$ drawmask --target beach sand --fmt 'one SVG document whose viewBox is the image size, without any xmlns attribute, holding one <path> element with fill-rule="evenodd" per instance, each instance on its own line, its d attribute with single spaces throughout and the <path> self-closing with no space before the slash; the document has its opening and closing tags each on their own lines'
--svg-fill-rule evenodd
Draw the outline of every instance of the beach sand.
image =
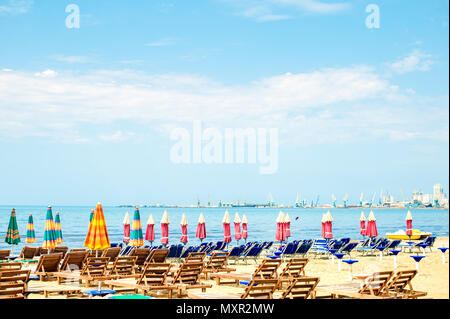
<svg viewBox="0 0 450 319">
<path fill-rule="evenodd" d="M 449 261 L 448 250 L 446 253 L 446 262 L 442 265 L 442 254 L 438 247 L 449 247 L 449 237 L 441 237 L 437 238 L 431 253 L 427 249 L 426 256 L 420 263 L 420 269 L 419 274 L 412 280 L 413 288 L 418 291 L 424 291 L 428 293 L 427 298 L 449 299 Z M 350 282 L 350 278 L 349 265 L 342 263 L 340 273 L 338 269 L 337 259 L 333 265 L 331 259 L 325 258 L 316 258 L 312 257 L 305 269 L 307 276 L 321 277 L 319 285 L 330 285 Z M 353 274 L 372 273 L 378 271 L 382 271 L 393 270 L 394 256 L 384 256 L 380 262 L 379 255 L 373 256 L 361 256 L 357 253 L 353 253 L 351 258 L 359 261 L 353 265 Z M 396 270 L 414 270 L 416 266 L 414 260 L 409 256 L 417 254 L 402 252 L 397 257 L 397 262 L 398 266 Z M 206 291 L 225 293 L 242 293 L 244 288 L 231 285 L 223 285 L 217 286 L 213 280 L 203 280 L 204 283 L 209 283 L 214 286 Z M 50 289 L 58 287 L 55 281 L 44 282 L 34 281 L 30 281 L 29 286 L 30 290 L 43 288 Z M 230 267 L 237 269 L 237 272 L 246 273 L 252 273 L 256 266 L 254 260 L 250 260 L 248 265 L 243 264 L 234 265 L 231 263 Z M 87 288 L 81 287 L 76 283 L 71 283 L 62 285 L 68 289 L 77 288 L 84 292 Z M 39 294 L 30 294 L 29 299 L 44 298 L 44 296 Z M 65 298 L 65 296 L 51 294 L 48 298 Z M 359 280 L 353 279 L 354 283 Z M 89 289 L 95 289 L 95 286 Z"/>
</svg>

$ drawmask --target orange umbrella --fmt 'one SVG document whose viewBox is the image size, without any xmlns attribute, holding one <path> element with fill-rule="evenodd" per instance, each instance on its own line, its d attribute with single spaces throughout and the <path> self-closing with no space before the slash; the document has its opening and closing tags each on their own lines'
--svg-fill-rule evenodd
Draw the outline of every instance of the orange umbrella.
<svg viewBox="0 0 450 319">
<path fill-rule="evenodd" d="M 110 247 L 110 243 L 109 238 L 102 207 L 100 203 L 98 203 L 95 210 L 92 221 L 89 226 L 89 230 L 84 243 L 84 246 L 92 250 L 99 249 L 106 249 Z"/>
</svg>

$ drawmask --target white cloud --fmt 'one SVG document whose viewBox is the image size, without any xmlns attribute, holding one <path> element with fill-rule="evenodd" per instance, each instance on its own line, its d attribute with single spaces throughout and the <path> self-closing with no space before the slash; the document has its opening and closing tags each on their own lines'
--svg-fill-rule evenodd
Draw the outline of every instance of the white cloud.
<svg viewBox="0 0 450 319">
<path fill-rule="evenodd" d="M 349 142 L 382 138 L 397 140 L 419 138 L 437 140 L 448 139 L 448 98 L 425 98 L 394 85 L 377 74 L 376 70 L 365 66 L 354 67 L 321 69 L 314 72 L 273 76 L 240 86 L 224 85 L 206 77 L 173 74 L 153 75 L 131 70 L 97 71 L 75 76 L 71 73 L 61 73 L 51 70 L 35 73 L 15 71 L 0 72 L 0 137 L 45 136 L 79 143 L 94 139 L 111 142 L 137 139 L 139 134 L 151 130 L 168 134 L 168 130 L 176 126 L 190 127 L 193 120 L 202 120 L 205 124 L 219 128 L 232 127 L 277 127 L 281 129 L 280 138 L 290 143 L 309 144 L 331 142 Z M 85 129 L 95 127 L 95 131 Z"/>
<path fill-rule="evenodd" d="M 168 38 L 164 38 L 166 39 L 160 39 L 160 40 L 144 44 L 147 46 L 153 47 L 157 47 L 170 46 L 175 44 L 175 43 L 174 39 Z"/>
<path fill-rule="evenodd" d="M 328 14 L 332 13 L 336 13 L 344 11 L 350 8 L 350 4 L 345 2 L 332 2 L 332 3 L 315 0 L 271 0 L 269 1 L 275 4 L 286 5 L 296 7 L 307 12 L 312 13 Z"/>
<path fill-rule="evenodd" d="M 92 59 L 90 57 L 84 56 L 54 56 L 53 58 L 58 61 L 60 62 L 73 63 L 87 63 L 92 62 Z"/>
<path fill-rule="evenodd" d="M 6 3 L 4 4 L 0 4 L 0 14 L 23 14 L 28 12 L 31 8 L 33 4 L 33 0 L 8 0 L 6 1 L 1 1 Z"/>
<path fill-rule="evenodd" d="M 399 74 L 402 74 L 415 71 L 428 71 L 433 63 L 433 61 L 430 54 L 426 54 L 421 51 L 417 49 L 412 51 L 409 55 L 395 62 L 388 64 L 389 68 L 393 71 Z"/>
</svg>

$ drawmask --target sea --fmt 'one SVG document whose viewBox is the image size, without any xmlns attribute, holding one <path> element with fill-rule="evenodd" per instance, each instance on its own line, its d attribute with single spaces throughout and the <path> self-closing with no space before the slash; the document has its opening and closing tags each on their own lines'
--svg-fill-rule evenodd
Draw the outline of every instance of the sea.
<svg viewBox="0 0 450 319">
<path fill-rule="evenodd" d="M 344 209 L 298 208 L 228 208 L 231 224 L 232 244 L 238 244 L 234 237 L 234 230 L 233 221 L 237 212 L 242 220 L 244 213 L 248 221 L 248 241 L 275 241 L 276 225 L 276 220 L 280 211 L 288 213 L 291 220 L 291 235 L 290 240 L 311 239 L 321 238 L 321 220 L 324 213 L 330 210 L 333 220 L 333 234 L 335 238 L 348 237 L 355 239 L 362 239 L 359 233 L 361 210 L 368 217 L 371 209 L 351 208 Z M 140 212 L 142 228 L 145 235 L 147 221 L 151 213 L 155 222 L 155 244 L 159 244 L 161 231 L 160 222 L 165 209 L 169 216 L 169 244 L 180 244 L 181 228 L 180 224 L 183 212 L 186 216 L 188 221 L 189 246 L 201 243 L 195 236 L 199 214 L 203 213 L 206 223 L 207 241 L 217 241 L 223 239 L 223 228 L 222 221 L 226 208 L 152 208 L 141 207 Z M 15 207 L 21 242 L 13 248 L 17 253 L 25 244 L 28 216 L 33 215 L 36 238 L 36 242 L 33 246 L 42 245 L 47 206 L 0 206 L 0 249 L 11 249 L 4 239 L 8 225 L 11 209 Z M 53 206 L 53 216 L 59 211 L 64 242 L 62 245 L 72 248 L 83 248 L 84 241 L 89 227 L 89 214 L 94 207 L 84 206 Z M 413 217 L 413 229 L 429 232 L 436 236 L 449 236 L 449 209 L 410 209 Z M 395 232 L 401 229 L 406 230 L 406 219 L 407 209 L 372 209 L 376 218 L 379 236 L 385 236 L 386 233 Z M 131 224 L 133 219 L 134 207 L 114 207 L 104 206 L 103 210 L 111 243 L 122 242 L 123 236 L 123 222 L 126 212 L 129 212 Z"/>
</svg>

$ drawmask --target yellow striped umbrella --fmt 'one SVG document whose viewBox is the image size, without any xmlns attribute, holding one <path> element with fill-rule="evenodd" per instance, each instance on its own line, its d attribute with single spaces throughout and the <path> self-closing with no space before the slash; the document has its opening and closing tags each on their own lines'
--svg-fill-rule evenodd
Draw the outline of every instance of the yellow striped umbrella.
<svg viewBox="0 0 450 319">
<path fill-rule="evenodd" d="M 92 221 L 89 226 L 89 230 L 84 243 L 84 246 L 92 250 L 99 249 L 106 249 L 110 247 L 110 243 L 109 238 L 102 207 L 100 203 L 98 203 L 95 210 Z"/>
<path fill-rule="evenodd" d="M 55 225 L 54 224 L 52 212 L 52 208 L 49 206 L 47 210 L 45 225 L 44 232 L 44 240 L 42 246 L 42 247 L 47 249 L 51 249 L 55 248 L 57 244 L 56 241 Z"/>
<path fill-rule="evenodd" d="M 32 213 L 31 215 L 30 213 L 27 226 L 27 230 L 26 243 L 34 243 L 36 242 L 35 231 L 34 226 Z"/>
</svg>

